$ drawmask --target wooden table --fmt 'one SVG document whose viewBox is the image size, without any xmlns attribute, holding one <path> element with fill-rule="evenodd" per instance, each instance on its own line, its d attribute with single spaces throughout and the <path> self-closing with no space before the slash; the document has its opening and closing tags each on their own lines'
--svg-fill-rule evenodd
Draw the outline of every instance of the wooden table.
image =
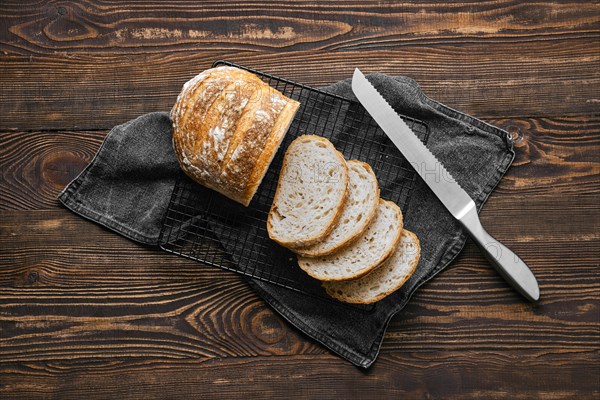
<svg viewBox="0 0 600 400">
<path fill-rule="evenodd" d="M 590 1 L 521 3 L 508 1 L 434 3 L 373 1 L 305 2 L 187 2 L 3 1 L 0 8 L 0 398 L 219 398 L 277 397 L 344 398 L 498 398 L 517 399 L 596 398 L 600 393 L 600 288 L 599 273 L 600 7 Z M 517 159 L 484 208 L 481 219 L 491 233 L 523 256 L 539 279 L 543 299 L 537 304 L 526 303 L 496 275 L 470 241 L 451 266 L 419 290 L 408 307 L 391 322 L 378 361 L 366 372 L 349 364 L 286 324 L 235 274 L 198 264 L 129 241 L 62 208 L 56 200 L 57 193 L 89 163 L 110 128 L 146 112 L 170 109 L 183 83 L 217 59 L 226 59 L 311 85 L 322 86 L 350 76 L 353 69 L 414 77 L 430 97 L 510 131 L 515 136 Z"/>
</svg>

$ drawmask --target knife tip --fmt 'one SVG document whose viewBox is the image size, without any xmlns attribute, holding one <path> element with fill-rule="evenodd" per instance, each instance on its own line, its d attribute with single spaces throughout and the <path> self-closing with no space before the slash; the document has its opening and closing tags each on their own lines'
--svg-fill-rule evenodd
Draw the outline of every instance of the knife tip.
<svg viewBox="0 0 600 400">
<path fill-rule="evenodd" d="M 532 297 L 532 301 L 538 301 L 540 297 L 540 294 L 539 287 L 536 287 L 535 291 L 534 292 Z"/>
<path fill-rule="evenodd" d="M 535 286 L 529 290 L 527 290 L 527 296 L 531 301 L 536 302 L 539 300 L 540 296 L 540 292 L 539 287 L 536 282 Z"/>
</svg>

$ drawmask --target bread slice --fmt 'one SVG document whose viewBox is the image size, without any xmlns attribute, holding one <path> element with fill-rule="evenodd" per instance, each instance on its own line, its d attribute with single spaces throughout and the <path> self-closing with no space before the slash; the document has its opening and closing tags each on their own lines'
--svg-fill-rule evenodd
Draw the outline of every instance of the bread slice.
<svg viewBox="0 0 600 400">
<path fill-rule="evenodd" d="M 400 241 L 391 257 L 380 266 L 371 272 L 364 276 L 355 280 L 339 282 L 324 282 L 323 286 L 329 295 L 339 300 L 350 303 L 361 304 L 371 304 L 384 298 L 400 288 L 412 275 L 415 271 L 420 258 L 420 244 L 419 240 L 415 234 L 407 230 L 403 230 Z"/>
<path fill-rule="evenodd" d="M 280 244 L 291 248 L 311 245 L 320 241 L 330 233 L 338 220 L 346 200 L 349 177 L 347 165 L 342 154 L 336 150 L 332 143 L 326 139 L 315 135 L 304 135 L 295 139 L 289 146 L 285 154 L 277 188 L 271 209 L 267 219 L 267 227 L 270 238 Z"/>
<path fill-rule="evenodd" d="M 358 278 L 366 274 L 379 265 L 391 255 L 399 240 L 403 226 L 402 214 L 400 208 L 393 202 L 380 199 L 374 219 L 362 235 L 346 247 L 328 256 L 313 258 L 298 256 L 298 265 L 311 276 L 321 281 L 341 281 Z"/>
<path fill-rule="evenodd" d="M 379 189 L 377 179 L 370 166 L 363 162 L 356 160 L 347 161 L 349 173 L 348 197 L 343 209 L 339 220 L 330 234 L 321 241 L 314 245 L 307 247 L 292 249 L 297 253 L 306 257 L 317 257 L 331 254 L 341 248 L 345 246 L 364 232 L 375 215 L 379 201 Z"/>
</svg>

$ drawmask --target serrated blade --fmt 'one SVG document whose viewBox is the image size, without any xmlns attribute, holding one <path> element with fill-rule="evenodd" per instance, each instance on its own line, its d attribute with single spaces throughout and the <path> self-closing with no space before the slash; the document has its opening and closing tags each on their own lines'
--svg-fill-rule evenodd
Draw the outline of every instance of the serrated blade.
<svg viewBox="0 0 600 400">
<path fill-rule="evenodd" d="M 527 298 L 534 301 L 539 299 L 539 289 L 536 278 L 523 260 L 487 233 L 480 223 L 474 201 L 469 196 L 452 177 L 441 162 L 437 159 L 358 69 L 355 69 L 351 88 L 361 103 L 395 145 L 413 166 L 417 172 L 449 211 L 466 229 L 492 265 L 513 287 Z"/>
<path fill-rule="evenodd" d="M 353 92 L 361 103 L 394 144 L 411 164 L 444 205 L 456 219 L 460 219 L 470 210 L 475 208 L 475 204 L 471 198 L 453 178 L 443 165 L 436 158 L 389 104 L 357 68 L 354 72 L 352 83 Z"/>
</svg>

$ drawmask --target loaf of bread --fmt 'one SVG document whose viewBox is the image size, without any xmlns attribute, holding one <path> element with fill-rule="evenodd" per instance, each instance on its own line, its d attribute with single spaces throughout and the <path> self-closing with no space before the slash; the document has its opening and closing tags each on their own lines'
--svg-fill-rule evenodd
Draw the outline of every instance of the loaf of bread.
<svg viewBox="0 0 600 400">
<path fill-rule="evenodd" d="M 221 66 L 204 71 L 185 84 L 171 112 L 173 145 L 181 167 L 186 174 L 200 184 L 217 191 L 245 206 L 249 204 L 260 184 L 299 106 L 298 102 L 285 96 L 248 71 L 228 66 Z"/>
<path fill-rule="evenodd" d="M 346 200 L 349 177 L 347 165 L 343 155 L 335 149 L 332 143 L 325 138 L 313 135 L 304 135 L 295 139 L 289 146 L 285 154 L 277 188 L 267 222 L 268 233 L 271 239 L 286 247 L 292 248 L 311 245 L 322 240 L 331 232 L 339 218 Z"/>
<path fill-rule="evenodd" d="M 375 215 L 379 201 L 379 189 L 377 179 L 369 164 L 356 160 L 347 161 L 349 173 L 348 195 L 339 220 L 329 235 L 319 242 L 311 246 L 295 248 L 292 250 L 300 255 L 307 257 L 315 257 L 328 255 L 346 246 L 364 232 Z"/>
</svg>

